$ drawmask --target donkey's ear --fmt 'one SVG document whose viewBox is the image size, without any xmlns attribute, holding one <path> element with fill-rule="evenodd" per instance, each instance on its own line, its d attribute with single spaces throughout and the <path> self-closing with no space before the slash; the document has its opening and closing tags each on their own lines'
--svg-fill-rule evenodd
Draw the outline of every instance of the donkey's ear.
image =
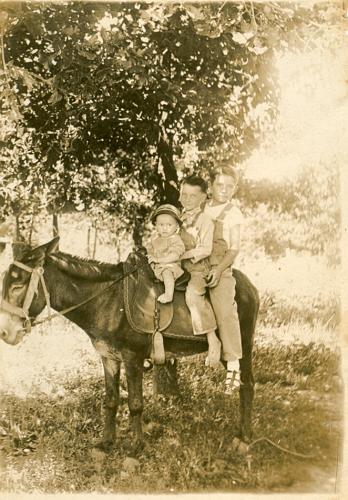
<svg viewBox="0 0 348 500">
<path fill-rule="evenodd" d="M 54 253 L 58 251 L 59 247 L 59 243 L 60 237 L 58 236 L 56 236 L 49 242 L 45 244 L 46 250 L 46 255 Z"/>
<path fill-rule="evenodd" d="M 46 256 L 58 250 L 59 241 L 59 237 L 55 237 L 49 242 L 39 246 L 33 249 L 30 253 L 28 262 L 33 263 L 32 265 L 38 265 L 43 266 Z"/>
</svg>

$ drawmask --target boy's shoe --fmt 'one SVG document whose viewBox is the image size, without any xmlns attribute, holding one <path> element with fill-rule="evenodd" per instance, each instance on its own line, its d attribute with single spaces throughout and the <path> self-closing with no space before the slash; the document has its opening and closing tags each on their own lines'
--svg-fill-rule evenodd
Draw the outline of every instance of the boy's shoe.
<svg viewBox="0 0 348 500">
<path fill-rule="evenodd" d="M 143 365 L 144 371 L 148 371 L 152 369 L 153 368 L 153 364 L 151 360 L 148 358 L 147 357 L 144 361 Z"/>
<path fill-rule="evenodd" d="M 235 391 L 240 388 L 241 382 L 240 376 L 240 372 L 236 370 L 232 370 L 232 371 L 228 370 L 226 373 L 225 385 L 225 389 L 224 394 L 229 395 L 231 394 Z"/>
</svg>

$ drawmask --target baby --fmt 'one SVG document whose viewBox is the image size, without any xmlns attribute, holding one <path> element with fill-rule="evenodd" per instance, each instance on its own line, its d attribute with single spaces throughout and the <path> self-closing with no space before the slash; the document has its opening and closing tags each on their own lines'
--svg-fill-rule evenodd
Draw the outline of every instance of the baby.
<svg viewBox="0 0 348 500">
<path fill-rule="evenodd" d="M 180 259 L 185 251 L 185 246 L 178 233 L 179 227 L 182 223 L 180 217 L 180 212 L 175 206 L 168 204 L 164 204 L 157 208 L 151 216 L 151 220 L 155 224 L 157 235 L 147 247 L 148 259 L 155 274 L 156 278 L 164 282 L 165 291 L 157 298 L 158 302 L 165 303 L 171 302 L 173 299 L 175 280 L 184 273 L 180 265 Z"/>
</svg>

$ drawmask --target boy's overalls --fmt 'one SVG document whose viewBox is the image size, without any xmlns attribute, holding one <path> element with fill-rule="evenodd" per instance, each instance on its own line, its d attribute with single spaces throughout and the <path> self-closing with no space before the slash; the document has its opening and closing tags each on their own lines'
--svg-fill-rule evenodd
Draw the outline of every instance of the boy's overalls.
<svg viewBox="0 0 348 500">
<path fill-rule="evenodd" d="M 235 291 L 236 281 L 232 274 L 232 268 L 227 268 L 221 275 L 220 281 L 216 287 L 209 288 L 210 298 L 215 315 L 218 327 L 220 339 L 222 343 L 222 359 L 226 361 L 233 361 L 242 357 L 242 352 L 240 328 L 237 310 L 237 305 L 235 301 Z M 222 260 L 228 250 L 228 246 L 223 236 L 223 227 L 225 217 L 232 207 L 232 204 L 228 204 L 214 221 L 215 226 L 214 230 L 213 249 L 209 260 L 212 267 L 217 266 Z"/>
</svg>

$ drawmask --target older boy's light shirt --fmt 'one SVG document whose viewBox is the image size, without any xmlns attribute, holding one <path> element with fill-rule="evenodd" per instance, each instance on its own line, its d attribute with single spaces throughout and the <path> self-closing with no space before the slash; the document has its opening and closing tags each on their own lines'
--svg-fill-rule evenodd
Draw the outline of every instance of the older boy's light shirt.
<svg viewBox="0 0 348 500">
<path fill-rule="evenodd" d="M 213 242 L 214 224 L 210 216 L 203 212 L 200 207 L 198 209 L 188 212 L 183 211 L 182 216 L 183 225 L 186 231 L 194 238 L 196 245 L 194 249 L 190 250 L 192 257 L 191 259 L 192 263 L 196 263 L 211 255 L 213 246 Z M 190 224 L 195 220 L 194 226 Z"/>
<path fill-rule="evenodd" d="M 232 202 L 227 202 L 223 204 L 212 206 L 210 201 L 205 206 L 204 213 L 208 215 L 213 221 L 217 219 L 222 212 L 229 203 L 233 203 L 231 209 L 226 212 L 223 221 L 223 237 L 226 243 L 229 250 L 233 245 L 232 236 L 232 230 L 235 226 L 243 224 L 244 218 L 239 208 Z"/>
</svg>

